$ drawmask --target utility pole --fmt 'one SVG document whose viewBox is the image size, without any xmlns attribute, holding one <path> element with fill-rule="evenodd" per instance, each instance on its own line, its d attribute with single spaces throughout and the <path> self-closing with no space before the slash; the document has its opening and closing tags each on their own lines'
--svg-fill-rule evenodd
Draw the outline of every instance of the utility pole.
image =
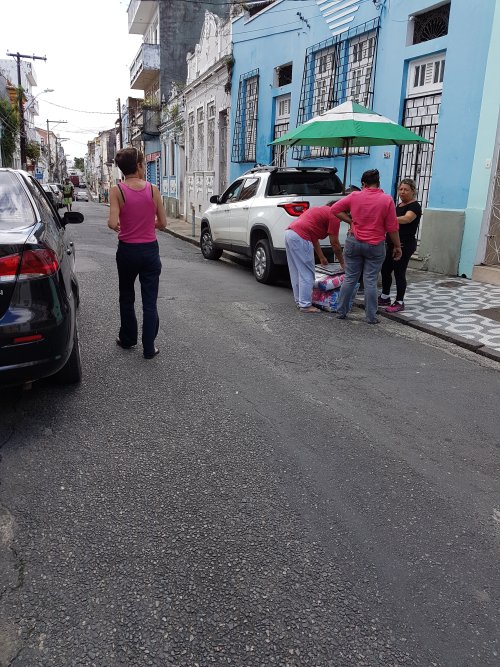
<svg viewBox="0 0 500 667">
<path fill-rule="evenodd" d="M 17 63 L 18 93 L 19 120 L 20 126 L 20 145 L 21 167 L 22 169 L 26 169 L 26 135 L 24 118 L 23 97 L 23 92 L 21 80 L 21 58 L 46 61 L 48 59 L 44 56 L 40 56 L 20 54 L 19 52 L 15 53 L 11 53 L 7 52 L 7 55 L 15 58 Z"/>
<path fill-rule="evenodd" d="M 120 98 L 118 98 L 117 104 L 119 123 L 119 135 L 120 149 L 124 148 L 123 147 L 123 142 L 122 125 L 121 104 Z"/>
</svg>

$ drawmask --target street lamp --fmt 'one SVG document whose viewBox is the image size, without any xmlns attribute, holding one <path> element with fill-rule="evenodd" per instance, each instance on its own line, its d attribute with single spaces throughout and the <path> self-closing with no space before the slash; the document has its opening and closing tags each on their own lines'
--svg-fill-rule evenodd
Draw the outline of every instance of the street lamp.
<svg viewBox="0 0 500 667">
<path fill-rule="evenodd" d="M 24 107 L 24 111 L 26 112 L 32 106 L 37 98 L 41 95 L 45 93 L 49 93 L 54 92 L 54 89 L 45 89 L 33 97 L 32 98 L 28 104 Z"/>
<path fill-rule="evenodd" d="M 48 157 L 48 168 L 49 182 L 52 182 L 52 173 L 50 163 L 51 163 L 50 140 L 50 131 L 49 124 L 52 123 L 58 124 L 63 123 L 68 123 L 65 120 L 61 121 L 47 120 L 46 122 L 47 124 L 47 135 Z M 57 159 L 57 154 L 56 157 Z"/>
</svg>

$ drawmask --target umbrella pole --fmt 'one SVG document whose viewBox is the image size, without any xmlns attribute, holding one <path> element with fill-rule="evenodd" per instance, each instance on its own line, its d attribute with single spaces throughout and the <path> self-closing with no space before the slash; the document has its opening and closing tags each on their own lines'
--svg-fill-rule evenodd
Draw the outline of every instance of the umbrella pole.
<svg viewBox="0 0 500 667">
<path fill-rule="evenodd" d="M 346 140 L 345 138 L 345 143 L 344 147 L 345 151 L 344 173 L 343 180 L 343 187 L 342 194 L 346 195 L 345 194 L 346 186 L 347 175 L 347 171 L 349 152 L 349 148 L 350 140 L 348 137 Z"/>
</svg>

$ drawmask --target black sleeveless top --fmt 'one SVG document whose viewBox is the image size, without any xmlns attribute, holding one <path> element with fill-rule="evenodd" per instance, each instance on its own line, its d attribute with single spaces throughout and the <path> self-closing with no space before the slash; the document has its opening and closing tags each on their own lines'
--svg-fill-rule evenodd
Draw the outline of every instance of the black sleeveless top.
<svg viewBox="0 0 500 667">
<path fill-rule="evenodd" d="M 413 212 L 416 216 L 414 220 L 410 223 L 399 225 L 399 235 L 401 240 L 406 239 L 411 239 L 415 238 L 421 217 L 422 213 L 421 205 L 417 200 L 405 205 L 399 204 L 396 208 L 396 215 L 399 217 L 403 216 L 409 211 Z"/>
</svg>

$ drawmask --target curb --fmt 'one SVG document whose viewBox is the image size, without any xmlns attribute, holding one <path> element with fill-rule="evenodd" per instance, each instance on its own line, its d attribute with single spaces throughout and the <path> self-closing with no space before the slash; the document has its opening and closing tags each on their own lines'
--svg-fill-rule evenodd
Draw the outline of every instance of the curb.
<svg viewBox="0 0 500 667">
<path fill-rule="evenodd" d="M 500 352 L 482 344 L 423 323 L 415 319 L 403 317 L 397 314 L 387 313 L 379 310 L 378 315 L 408 326 L 451 343 L 500 363 Z M 164 232 L 198 247 L 200 246 L 199 240 L 195 238 L 187 236 L 168 228 Z M 222 256 L 228 260 L 241 265 L 245 265 L 245 262 L 235 255 L 224 251 Z M 364 309 L 364 305 L 354 301 L 354 305 Z"/>
<path fill-rule="evenodd" d="M 397 322 L 441 339 L 478 354 L 489 358 L 500 363 L 500 351 L 495 350 L 486 346 L 481 343 L 463 337 L 424 323 L 412 318 L 403 317 L 397 314 L 387 313 L 383 311 L 378 311 L 377 315 Z M 360 308 L 364 309 L 364 304 L 353 302 Z"/>
</svg>

